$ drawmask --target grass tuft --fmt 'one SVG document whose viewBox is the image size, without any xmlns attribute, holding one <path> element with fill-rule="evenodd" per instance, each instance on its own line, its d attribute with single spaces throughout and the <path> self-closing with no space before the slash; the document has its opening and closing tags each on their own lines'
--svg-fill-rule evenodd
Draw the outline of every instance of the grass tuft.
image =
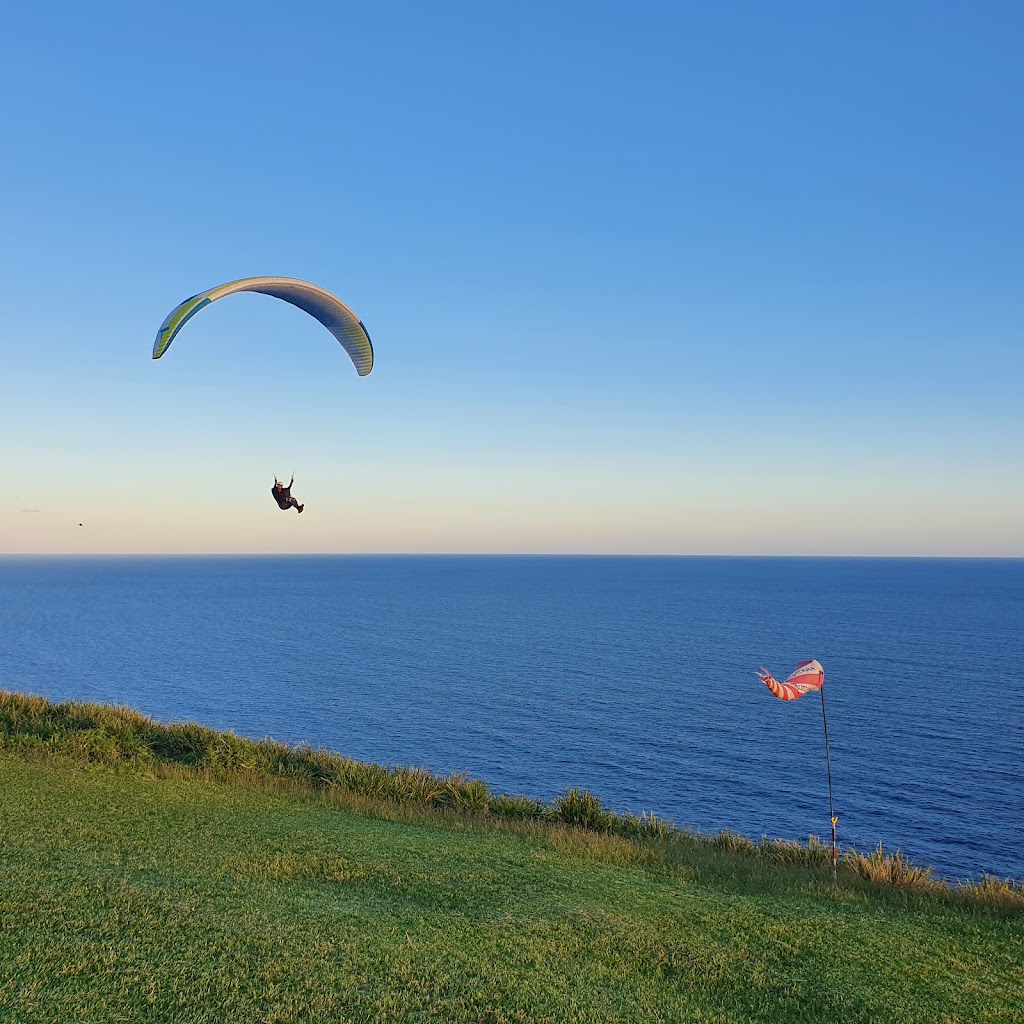
<svg viewBox="0 0 1024 1024">
<path fill-rule="evenodd" d="M 600 799 L 585 790 L 570 788 L 554 800 L 554 809 L 559 819 L 572 826 L 597 832 L 611 832 L 614 823 L 612 813 L 604 807 Z"/>
<path fill-rule="evenodd" d="M 905 860 L 900 850 L 896 850 L 894 854 L 885 854 L 881 841 L 877 849 L 866 855 L 851 850 L 844 854 L 844 862 L 858 876 L 873 882 L 905 888 L 933 888 L 942 884 L 932 878 L 932 868 L 919 866 Z"/>
</svg>

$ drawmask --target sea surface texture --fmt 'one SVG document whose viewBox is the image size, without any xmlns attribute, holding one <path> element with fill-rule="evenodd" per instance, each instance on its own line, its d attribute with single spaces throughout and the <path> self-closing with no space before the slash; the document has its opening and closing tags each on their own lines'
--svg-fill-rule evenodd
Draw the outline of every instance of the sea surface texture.
<svg viewBox="0 0 1024 1024">
<path fill-rule="evenodd" d="M 247 735 L 323 746 L 359 759 L 483 777 L 496 789 L 550 799 L 571 785 L 588 789 L 617 811 L 648 811 L 694 829 L 796 839 L 831 834 L 821 702 L 814 694 L 792 703 L 776 700 L 753 674 L 763 664 L 781 679 L 806 657 L 822 661 L 839 844 L 867 851 L 881 843 L 951 879 L 1024 875 L 1024 560 L 513 557 L 268 557 L 260 558 L 0 559 L 0 687 L 52 698 L 120 703 L 166 721 L 194 720 Z"/>
</svg>

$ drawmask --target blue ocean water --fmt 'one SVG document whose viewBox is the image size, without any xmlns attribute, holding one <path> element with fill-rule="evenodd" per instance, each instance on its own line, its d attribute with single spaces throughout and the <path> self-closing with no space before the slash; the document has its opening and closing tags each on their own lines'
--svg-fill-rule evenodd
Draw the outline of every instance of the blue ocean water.
<svg viewBox="0 0 1024 1024">
<path fill-rule="evenodd" d="M 550 798 L 569 786 L 586 787 L 619 811 L 650 810 L 682 826 L 788 838 L 830 835 L 820 700 L 776 701 L 753 673 L 763 663 L 781 679 L 804 657 L 823 662 L 839 843 L 866 851 L 880 842 L 954 880 L 990 873 L 1024 879 L 1024 560 L 833 559 L 813 558 L 395 557 L 131 558 L 9 558 L 0 560 L 0 687 L 47 696 L 128 704 L 162 720 L 195 720 L 248 735 L 321 745 L 356 758 L 484 777 L 496 790 Z"/>
</svg>

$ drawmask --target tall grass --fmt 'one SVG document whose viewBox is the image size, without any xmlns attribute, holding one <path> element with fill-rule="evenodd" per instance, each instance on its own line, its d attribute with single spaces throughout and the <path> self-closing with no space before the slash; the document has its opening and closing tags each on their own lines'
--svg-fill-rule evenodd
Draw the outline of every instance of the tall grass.
<svg viewBox="0 0 1024 1024">
<path fill-rule="evenodd" d="M 892 854 L 885 854 L 881 841 L 876 850 L 866 855 L 850 850 L 844 856 L 844 863 L 860 877 L 876 882 L 912 888 L 932 888 L 938 883 L 932 878 L 932 868 L 913 864 L 905 859 L 899 849 Z"/>
<path fill-rule="evenodd" d="M 621 863 L 623 858 L 658 863 L 678 871 L 681 855 L 690 855 L 691 873 L 695 862 L 710 868 L 712 857 L 719 872 L 731 864 L 795 867 L 816 872 L 824 879 L 831 871 L 831 848 L 812 835 L 806 844 L 766 839 L 759 842 L 726 830 L 710 836 L 676 827 L 653 814 L 619 814 L 605 807 L 600 799 L 584 789 L 570 788 L 549 803 L 518 794 L 495 794 L 484 780 L 470 778 L 463 773 L 440 776 L 421 768 L 389 767 L 357 761 L 321 748 L 288 745 L 268 738 L 257 741 L 193 723 L 161 724 L 130 708 L 78 702 L 53 703 L 41 697 L 0 690 L 0 749 L 32 756 L 60 756 L 108 768 L 152 775 L 183 774 L 237 781 L 253 787 L 283 785 L 305 791 L 394 806 L 435 810 L 494 822 L 554 828 L 560 845 L 588 851 L 589 856 Z M 931 869 L 908 863 L 899 851 L 887 855 L 881 847 L 866 856 L 847 849 L 841 862 L 843 880 L 920 891 L 949 892 L 948 884 L 933 878 Z M 957 894 L 991 906 L 1024 909 L 1024 884 L 987 878 L 978 884 L 957 887 Z M 624 841 L 636 852 L 627 856 Z"/>
</svg>

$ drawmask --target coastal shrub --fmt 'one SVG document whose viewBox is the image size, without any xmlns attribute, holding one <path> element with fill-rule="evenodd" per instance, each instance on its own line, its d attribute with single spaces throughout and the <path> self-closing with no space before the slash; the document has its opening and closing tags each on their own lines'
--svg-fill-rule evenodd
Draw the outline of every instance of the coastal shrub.
<svg viewBox="0 0 1024 1024">
<path fill-rule="evenodd" d="M 151 721 L 143 734 L 144 740 L 157 758 L 189 765 L 196 765 L 202 762 L 206 757 L 210 742 L 213 737 L 213 731 L 194 723 L 176 723 L 166 726 L 153 727 Z"/>
<path fill-rule="evenodd" d="M 730 853 L 753 853 L 757 850 L 755 844 L 748 838 L 724 828 L 717 833 L 708 837 L 708 843 L 714 849 Z"/>
<path fill-rule="evenodd" d="M 393 785 L 388 769 L 379 765 L 354 761 L 346 758 L 341 761 L 338 767 L 338 784 L 343 788 L 363 797 L 382 799 L 393 797 Z"/>
<path fill-rule="evenodd" d="M 464 774 L 460 774 L 449 779 L 449 785 L 453 800 L 453 806 L 471 813 L 485 815 L 489 813 L 492 795 L 486 780 L 469 778 Z"/>
<path fill-rule="evenodd" d="M 537 799 L 523 795 L 509 794 L 499 794 L 492 797 L 490 803 L 490 812 L 495 816 L 516 820 L 539 819 L 544 815 L 545 805 Z"/>
<path fill-rule="evenodd" d="M 114 767 L 128 765 L 143 767 L 152 764 L 154 760 L 152 752 L 131 733 L 118 733 L 98 728 L 90 729 L 84 728 L 69 732 L 54 734 L 46 744 L 52 752 L 82 760 L 89 763 Z"/>
<path fill-rule="evenodd" d="M 269 738 L 257 741 L 256 748 L 258 770 L 266 775 L 277 778 L 298 778 L 302 777 L 303 753 L 302 748 L 296 748 Z"/>
<path fill-rule="evenodd" d="M 975 900 L 994 908 L 1007 908 L 1024 909 L 1024 880 L 1017 881 L 1010 879 L 1002 879 L 986 874 L 977 882 L 968 884 L 962 888 Z"/>
<path fill-rule="evenodd" d="M 904 859 L 900 849 L 889 855 L 885 854 L 881 841 L 876 849 L 867 855 L 851 850 L 844 854 L 843 861 L 856 875 L 870 881 L 905 887 L 925 887 L 937 884 L 931 877 L 933 869 L 916 865 Z"/>
<path fill-rule="evenodd" d="M 40 697 L 28 696 L 22 697 L 6 691 L 0 691 L 0 734 L 5 740 L 30 734 L 44 740 L 54 731 L 53 727 L 47 720 L 47 709 L 54 707 L 49 702 Z"/>
<path fill-rule="evenodd" d="M 759 855 L 765 860 L 775 864 L 796 865 L 811 867 L 831 867 L 832 857 L 832 846 L 824 844 L 814 834 L 808 836 L 806 845 L 794 840 L 770 839 L 763 835 L 756 848 Z"/>
<path fill-rule="evenodd" d="M 72 703 L 72 714 L 86 729 L 107 729 L 114 732 L 129 733 L 133 735 L 146 732 L 152 727 L 152 720 L 136 710 L 122 705 L 104 705 Z"/>
<path fill-rule="evenodd" d="M 212 738 L 207 747 L 203 765 L 217 773 L 242 774 L 253 771 L 257 765 L 257 759 L 254 753 L 252 741 L 245 741 L 230 731 L 217 734 Z"/>
<path fill-rule="evenodd" d="M 659 817 L 652 811 L 643 811 L 638 818 L 634 815 L 626 815 L 622 818 L 625 825 L 623 834 L 632 834 L 639 838 L 646 838 L 660 840 L 664 840 L 674 837 L 679 831 L 670 823 Z"/>
<path fill-rule="evenodd" d="M 557 815 L 561 820 L 570 825 L 599 832 L 609 831 L 612 823 L 612 816 L 600 800 L 588 791 L 570 787 L 554 801 L 554 807 Z"/>
<path fill-rule="evenodd" d="M 427 771 L 419 768 L 408 769 L 396 768 L 394 778 L 398 784 L 391 798 L 419 803 L 429 806 L 442 806 L 446 804 L 449 791 L 445 780 L 434 776 Z"/>
<path fill-rule="evenodd" d="M 278 767 L 288 774 L 299 777 L 317 789 L 323 789 L 338 785 L 340 777 L 340 766 L 338 758 L 325 749 L 302 746 L 291 760 L 280 754 L 275 760 Z"/>
</svg>

